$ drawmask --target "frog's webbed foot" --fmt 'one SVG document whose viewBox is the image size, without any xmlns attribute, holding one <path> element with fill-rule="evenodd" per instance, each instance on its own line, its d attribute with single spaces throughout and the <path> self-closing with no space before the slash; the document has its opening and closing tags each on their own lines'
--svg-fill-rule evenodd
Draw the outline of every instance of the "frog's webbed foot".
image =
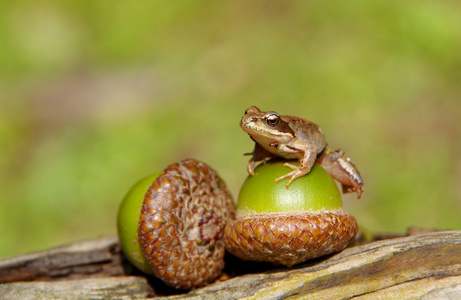
<svg viewBox="0 0 461 300">
<path fill-rule="evenodd" d="M 357 194 L 357 199 L 360 199 L 362 194 L 364 191 L 362 187 L 349 186 L 342 184 L 342 189 L 343 193 L 349 193 L 356 192 Z"/>
<path fill-rule="evenodd" d="M 325 153 L 319 160 L 319 162 L 330 175 L 341 184 L 343 189 L 343 193 L 356 192 L 357 194 L 357 198 L 360 198 L 363 191 L 363 181 L 360 175 L 358 170 L 348 157 L 344 157 L 344 152 L 339 149 L 334 151 L 330 149 L 326 149 Z"/>
<path fill-rule="evenodd" d="M 296 179 L 305 175 L 310 172 L 311 169 L 315 162 L 316 156 L 316 149 L 312 147 L 310 150 L 305 151 L 304 155 L 300 160 L 299 166 L 296 166 L 289 163 L 284 163 L 284 166 L 294 170 L 286 174 L 275 179 L 274 184 L 281 180 L 286 178 L 290 178 L 286 185 L 287 190 L 291 183 Z"/>
<path fill-rule="evenodd" d="M 309 168 L 306 172 L 306 170 L 300 167 L 295 166 L 289 163 L 284 163 L 284 166 L 292 169 L 294 170 L 286 174 L 275 179 L 274 184 L 278 183 L 277 182 L 286 178 L 290 178 L 286 185 L 287 190 L 288 189 L 290 184 L 296 179 L 307 174 L 310 170 Z"/>
</svg>

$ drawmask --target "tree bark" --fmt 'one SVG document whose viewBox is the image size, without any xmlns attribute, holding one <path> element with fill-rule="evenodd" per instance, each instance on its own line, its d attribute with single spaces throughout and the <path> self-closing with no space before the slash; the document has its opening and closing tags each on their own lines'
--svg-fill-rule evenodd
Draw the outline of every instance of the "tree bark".
<svg viewBox="0 0 461 300">
<path fill-rule="evenodd" d="M 163 299 L 235 299 L 243 298 L 260 299 L 308 298 L 317 299 L 395 299 L 461 299 L 461 231 L 444 231 L 382 240 L 359 246 L 349 248 L 339 253 L 290 268 L 273 267 L 266 264 L 245 262 L 230 257 L 225 271 L 230 279 L 223 276 L 220 281 L 205 287 L 188 292 L 184 292 L 165 289 L 158 281 L 139 276 L 126 276 L 127 271 L 116 237 L 107 237 L 31 254 L 0 260 L 0 292 L 0 299 L 41 299 L 46 298 L 73 299 L 124 299 L 156 297 Z"/>
<path fill-rule="evenodd" d="M 89 240 L 57 248 L 19 256 L 5 259 L 0 261 L 0 283 L 23 281 L 42 280 L 47 281 L 65 279 L 75 279 L 108 276 L 119 276 L 124 274 L 122 262 L 122 256 L 120 252 L 120 247 L 116 236 L 110 236 L 101 238 Z"/>
</svg>

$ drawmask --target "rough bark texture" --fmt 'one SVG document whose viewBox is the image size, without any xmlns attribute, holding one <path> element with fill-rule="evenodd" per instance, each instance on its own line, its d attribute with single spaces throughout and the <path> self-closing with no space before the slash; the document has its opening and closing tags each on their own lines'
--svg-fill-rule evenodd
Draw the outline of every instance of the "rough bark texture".
<svg viewBox="0 0 461 300">
<path fill-rule="evenodd" d="M 62 247 L 0 260 L 0 283 L 21 281 L 42 280 L 48 281 L 50 280 L 88 278 L 95 277 L 124 275 L 124 270 L 122 264 L 122 259 L 120 247 L 116 236 L 110 236 L 77 243 Z"/>
<path fill-rule="evenodd" d="M 239 264 L 234 261 L 226 269 L 227 273 L 240 275 L 186 293 L 180 294 L 164 296 L 158 299 L 282 299 L 286 298 L 341 299 L 355 298 L 364 299 L 461 299 L 461 231 L 447 231 L 420 234 L 412 236 L 383 240 L 347 249 L 331 256 L 290 268 L 266 268 L 264 273 L 249 269 L 260 265 L 246 262 L 240 265 L 244 267 L 238 271 L 232 269 Z M 11 282 L 0 285 L 0 299 L 41 299 L 45 298 L 74 299 L 124 299 L 153 297 L 159 290 L 158 282 L 138 276 L 124 276 L 122 260 L 115 237 L 110 237 L 0 261 L 0 282 Z M 43 280 L 66 279 L 55 281 Z M 39 280 L 31 282 L 24 281 Z"/>
<path fill-rule="evenodd" d="M 0 285 L 0 299 L 66 299 L 70 300 L 79 299 L 143 299 L 153 295 L 152 291 L 146 279 L 141 277 L 136 277 L 124 276 L 122 277 L 115 277 L 92 279 L 80 279 L 65 281 L 48 282 L 42 281 L 8 283 L 10 284 Z"/>
</svg>

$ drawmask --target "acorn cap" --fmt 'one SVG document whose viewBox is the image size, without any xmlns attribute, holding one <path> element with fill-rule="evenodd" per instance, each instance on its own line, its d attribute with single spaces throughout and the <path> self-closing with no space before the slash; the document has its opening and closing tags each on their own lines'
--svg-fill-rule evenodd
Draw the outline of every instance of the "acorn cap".
<svg viewBox="0 0 461 300">
<path fill-rule="evenodd" d="M 274 160 L 255 168 L 256 175 L 246 179 L 240 191 L 237 207 L 237 219 L 226 225 L 224 237 L 227 251 L 244 260 L 264 261 L 289 266 L 314 258 L 329 254 L 343 249 L 348 246 L 355 236 L 358 230 L 358 226 L 354 217 L 342 210 L 342 202 L 340 193 L 336 184 L 329 174 L 319 165 L 315 164 L 311 171 L 306 175 L 294 180 L 287 190 L 283 180 L 274 185 L 274 179 L 286 174 L 290 169 L 283 166 L 284 161 Z"/>
<path fill-rule="evenodd" d="M 202 286 L 213 281 L 221 274 L 224 264 L 225 247 L 222 238 L 225 225 L 235 218 L 235 204 L 224 183 L 214 170 L 203 163 L 193 159 L 189 159 L 168 166 L 151 185 L 145 196 L 139 220 L 138 233 L 142 250 L 155 275 L 170 286 L 180 289 L 187 289 Z"/>
<path fill-rule="evenodd" d="M 228 224 L 225 229 L 225 237 L 226 249 L 234 255 L 244 260 L 263 261 L 284 265 L 289 267 L 302 262 L 342 250 L 348 246 L 357 233 L 358 227 L 356 220 L 353 216 L 343 211 L 320 211 L 295 214 L 267 214 L 251 216 L 240 218 Z"/>
</svg>

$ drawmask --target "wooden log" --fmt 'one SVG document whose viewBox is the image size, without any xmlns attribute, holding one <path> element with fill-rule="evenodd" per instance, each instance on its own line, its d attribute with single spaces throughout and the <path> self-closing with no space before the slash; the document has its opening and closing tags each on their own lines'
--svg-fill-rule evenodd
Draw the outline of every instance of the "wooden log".
<svg viewBox="0 0 461 300">
<path fill-rule="evenodd" d="M 243 274 L 187 293 L 175 290 L 176 295 L 162 296 L 157 299 L 236 299 L 240 298 L 259 299 L 307 298 L 318 299 L 347 299 L 351 298 L 366 299 L 412 299 L 416 298 L 429 299 L 461 299 L 461 231 L 442 231 L 379 241 L 364 245 L 350 248 L 325 258 L 305 263 L 292 268 L 267 268 L 262 272 L 255 272 L 254 267 L 261 264 L 244 262 L 242 270 L 236 271 L 232 269 L 239 264 L 231 264 L 225 269 L 231 274 L 235 272 Z M 0 299 L 39 299 L 48 298 L 75 299 L 75 289 L 79 290 L 78 297 L 99 299 L 110 298 L 129 298 L 132 293 L 140 297 L 152 297 L 158 287 L 155 281 L 148 282 L 142 277 L 134 277 L 124 276 L 122 259 L 115 236 L 68 246 L 0 261 L 0 282 L 9 282 L 0 285 Z M 42 278 L 62 280 L 50 282 L 12 282 L 16 280 L 44 280 Z M 109 278 L 96 278 L 102 276 L 112 276 Z M 62 257 L 53 261 L 53 256 Z M 73 259 L 65 259 L 67 254 Z M 87 270 L 96 270 L 93 274 Z M 67 279 L 80 277 L 85 279 Z M 130 282 L 138 287 L 131 287 Z"/>
<path fill-rule="evenodd" d="M 122 257 L 120 251 L 120 247 L 116 236 L 109 236 L 76 243 L 66 246 L 5 259 L 0 261 L 0 283 L 37 280 L 52 280 L 84 278 L 124 275 L 124 270 L 122 264 Z"/>
<path fill-rule="evenodd" d="M 169 297 L 168 299 L 231 299 L 245 298 L 256 299 L 282 299 L 290 297 L 316 299 L 348 299 L 352 298 L 367 299 L 461 299 L 461 231 L 451 231 L 447 232 L 439 232 L 380 241 L 357 247 L 349 248 L 318 263 L 310 266 L 300 266 L 294 269 L 280 269 L 265 273 L 241 276 L 222 282 L 217 283 L 184 295 Z"/>
<path fill-rule="evenodd" d="M 120 276 L 116 277 L 70 280 L 49 282 L 44 281 L 24 282 L 17 282 L 0 285 L 0 299 L 65 299 L 69 300 L 86 299 L 144 299 L 154 295 L 146 279 L 141 277 Z"/>
</svg>

